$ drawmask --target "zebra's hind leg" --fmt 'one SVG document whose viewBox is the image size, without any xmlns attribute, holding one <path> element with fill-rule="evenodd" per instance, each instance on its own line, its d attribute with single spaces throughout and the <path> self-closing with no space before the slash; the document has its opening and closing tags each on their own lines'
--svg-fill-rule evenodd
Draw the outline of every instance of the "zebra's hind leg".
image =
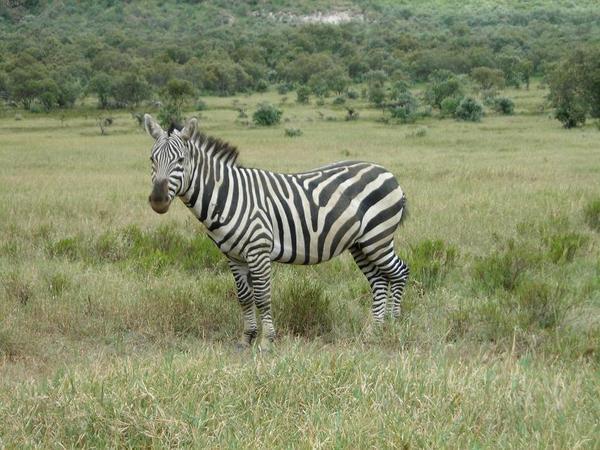
<svg viewBox="0 0 600 450">
<path fill-rule="evenodd" d="M 375 247 L 368 247 L 362 249 L 369 261 L 374 264 L 381 273 L 386 277 L 390 284 L 392 297 L 391 314 L 393 318 L 399 318 L 401 311 L 401 303 L 403 294 L 409 275 L 409 266 L 397 256 L 394 250 L 393 239 L 389 243 Z"/>
<path fill-rule="evenodd" d="M 254 301 L 260 315 L 262 327 L 260 346 L 260 351 L 267 351 L 271 350 L 273 341 L 275 337 L 275 331 L 273 323 L 271 308 L 271 265 L 270 254 L 266 252 L 261 252 L 248 255 L 248 261 L 254 294 Z"/>
<path fill-rule="evenodd" d="M 249 278 L 249 269 L 247 265 L 241 264 L 230 260 L 229 265 L 235 280 L 238 300 L 241 307 L 244 320 L 244 331 L 238 345 L 239 349 L 250 347 L 257 334 L 257 325 L 254 306 L 254 297 L 252 285 Z"/>
<path fill-rule="evenodd" d="M 367 257 L 358 245 L 354 245 L 349 249 L 356 263 L 367 279 L 371 287 L 373 297 L 372 310 L 373 319 L 376 326 L 380 326 L 383 322 L 386 308 L 389 284 L 388 280 L 379 270 Z"/>
</svg>

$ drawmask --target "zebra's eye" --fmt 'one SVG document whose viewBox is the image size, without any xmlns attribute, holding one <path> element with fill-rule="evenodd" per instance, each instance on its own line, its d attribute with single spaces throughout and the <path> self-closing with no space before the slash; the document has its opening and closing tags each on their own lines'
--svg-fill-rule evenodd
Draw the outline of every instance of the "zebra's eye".
<svg viewBox="0 0 600 450">
<path fill-rule="evenodd" d="M 184 162 L 184 157 L 182 156 L 183 157 L 179 157 L 177 161 L 180 165 L 181 164 Z"/>
</svg>

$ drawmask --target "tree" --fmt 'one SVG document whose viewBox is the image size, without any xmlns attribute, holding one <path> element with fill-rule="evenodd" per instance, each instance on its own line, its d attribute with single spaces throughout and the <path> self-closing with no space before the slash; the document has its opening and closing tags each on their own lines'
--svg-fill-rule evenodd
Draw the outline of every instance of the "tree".
<svg viewBox="0 0 600 450">
<path fill-rule="evenodd" d="M 9 75 L 9 89 L 10 95 L 13 100 L 22 104 L 25 109 L 29 109 L 33 101 L 41 92 L 41 82 L 44 78 L 45 72 L 39 72 L 36 68 L 32 67 L 33 68 L 15 68 Z"/>
<path fill-rule="evenodd" d="M 505 81 L 503 72 L 498 69 L 494 69 L 487 67 L 475 67 L 471 72 L 471 77 L 478 85 L 481 90 L 486 91 L 494 91 L 498 89 L 502 89 L 505 85 Z"/>
<path fill-rule="evenodd" d="M 115 99 L 117 106 L 128 107 L 135 107 L 143 100 L 149 98 L 150 94 L 150 88 L 145 79 L 134 73 L 127 73 L 127 74 L 117 77 L 112 85 L 111 92 L 111 96 Z"/>
<path fill-rule="evenodd" d="M 600 50 L 593 49 L 580 49 L 558 63 L 548 78 L 550 89 L 549 99 L 555 110 L 555 117 L 562 123 L 565 128 L 572 128 L 584 124 L 589 113 L 592 117 L 600 117 Z"/>
<path fill-rule="evenodd" d="M 189 81 L 176 79 L 171 79 L 161 91 L 161 97 L 164 99 L 163 106 L 159 112 L 158 118 L 163 128 L 169 128 L 171 124 L 181 124 L 183 120 L 182 108 L 185 101 L 186 97 L 194 96 L 195 93 L 192 85 Z"/>
<path fill-rule="evenodd" d="M 105 73 L 98 73 L 91 79 L 86 89 L 87 93 L 91 93 L 96 95 L 98 99 L 98 104 L 99 108 L 104 109 L 108 108 L 109 104 L 109 100 L 112 92 L 113 86 L 111 77 Z"/>
<path fill-rule="evenodd" d="M 37 96 L 45 111 L 47 112 L 53 109 L 57 105 L 59 94 L 59 88 L 55 81 L 51 79 L 47 78 L 39 82 L 37 88 L 38 92 Z"/>
<path fill-rule="evenodd" d="M 306 86 L 300 86 L 297 90 L 297 103 L 305 104 L 309 103 L 310 89 Z"/>
<path fill-rule="evenodd" d="M 458 97 L 462 96 L 463 89 L 461 81 L 455 75 L 448 71 L 444 70 L 434 72 L 430 77 L 425 92 L 425 97 L 430 105 L 439 108 L 441 107 L 441 103 L 445 98 L 452 97 Z"/>
<path fill-rule="evenodd" d="M 380 85 L 376 84 L 369 87 L 368 95 L 369 101 L 378 107 L 382 107 L 386 99 L 386 94 L 385 89 Z"/>
</svg>

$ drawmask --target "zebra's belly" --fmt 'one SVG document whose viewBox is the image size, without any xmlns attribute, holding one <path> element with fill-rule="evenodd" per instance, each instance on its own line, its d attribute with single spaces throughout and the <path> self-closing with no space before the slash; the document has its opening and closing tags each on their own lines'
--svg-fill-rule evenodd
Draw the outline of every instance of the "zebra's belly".
<svg viewBox="0 0 600 450">
<path fill-rule="evenodd" d="M 360 220 L 354 213 L 348 211 L 325 226 L 313 228 L 311 221 L 298 221 L 294 223 L 281 224 L 275 223 L 273 227 L 273 243 L 271 253 L 271 260 L 291 264 L 315 264 L 329 260 L 345 251 L 354 241 L 360 230 Z"/>
</svg>

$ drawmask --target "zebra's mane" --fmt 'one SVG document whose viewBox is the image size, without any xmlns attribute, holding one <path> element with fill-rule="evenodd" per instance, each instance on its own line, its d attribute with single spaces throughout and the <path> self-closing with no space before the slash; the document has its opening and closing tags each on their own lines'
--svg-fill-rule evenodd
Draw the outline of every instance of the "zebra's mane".
<svg viewBox="0 0 600 450">
<path fill-rule="evenodd" d="M 238 149 L 234 146 L 217 138 L 212 137 L 197 131 L 193 137 L 194 141 L 198 148 L 205 152 L 210 157 L 221 161 L 230 166 L 236 165 L 237 159 L 239 155 Z"/>
</svg>

